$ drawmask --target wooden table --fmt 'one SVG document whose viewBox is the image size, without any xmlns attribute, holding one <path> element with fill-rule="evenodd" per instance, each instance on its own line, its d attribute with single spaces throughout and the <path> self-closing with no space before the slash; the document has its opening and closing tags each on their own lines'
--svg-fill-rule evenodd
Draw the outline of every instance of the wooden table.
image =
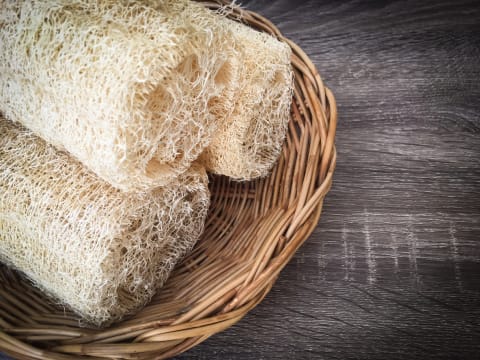
<svg viewBox="0 0 480 360">
<path fill-rule="evenodd" d="M 303 47 L 317 65 L 326 83 L 336 94 L 340 114 L 337 142 L 339 158 L 333 187 L 327 199 L 319 226 L 283 273 L 266 300 L 234 327 L 214 337 L 176 359 L 439 359 L 480 358 L 480 8 L 475 1 L 356 2 L 269 0 L 243 2 L 246 6 L 270 18 L 289 37 Z"/>
<path fill-rule="evenodd" d="M 338 101 L 339 121 L 337 141 L 338 163 L 332 190 L 326 199 L 323 215 L 315 232 L 284 271 L 266 300 L 235 326 L 182 355 L 178 359 L 430 359 L 480 358 L 480 5 L 474 1 L 338 2 L 331 1 L 251 0 L 243 5 L 268 17 L 290 38 L 299 44 L 313 59 L 326 83 L 334 92 Z"/>
</svg>

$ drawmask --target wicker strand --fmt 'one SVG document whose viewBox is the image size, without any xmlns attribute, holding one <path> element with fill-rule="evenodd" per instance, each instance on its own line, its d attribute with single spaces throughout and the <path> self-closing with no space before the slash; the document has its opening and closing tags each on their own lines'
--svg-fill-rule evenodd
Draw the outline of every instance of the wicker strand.
<svg viewBox="0 0 480 360">
<path fill-rule="evenodd" d="M 225 8 L 226 0 L 204 2 L 212 9 L 221 9 L 234 19 L 271 34 L 288 43 L 293 51 L 292 62 L 295 72 L 295 87 L 289 131 L 280 160 L 269 177 L 246 183 L 237 183 L 219 175 L 211 178 L 212 204 L 204 235 L 192 253 L 178 266 L 165 286 L 154 298 L 150 304 L 135 316 L 107 329 L 81 328 L 79 319 L 69 311 L 52 303 L 20 276 L 5 267 L 0 267 L 0 350 L 18 359 L 164 359 L 185 351 L 237 322 L 267 295 L 280 272 L 315 228 L 320 218 L 323 201 L 331 186 L 336 160 L 334 143 L 337 118 L 336 104 L 332 92 L 325 87 L 315 66 L 304 52 L 293 42 L 283 37 L 278 29 L 262 16 L 235 6 Z"/>
</svg>

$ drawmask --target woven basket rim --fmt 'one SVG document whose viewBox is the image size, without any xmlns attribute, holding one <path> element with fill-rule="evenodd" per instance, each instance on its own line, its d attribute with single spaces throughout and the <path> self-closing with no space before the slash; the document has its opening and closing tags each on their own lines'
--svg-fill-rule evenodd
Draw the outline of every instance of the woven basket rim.
<svg viewBox="0 0 480 360">
<path fill-rule="evenodd" d="M 331 91 L 325 86 L 314 64 L 300 47 L 285 37 L 269 20 L 254 12 L 229 4 L 228 0 L 202 2 L 213 10 L 221 8 L 231 18 L 268 33 L 287 43 L 292 49 L 292 63 L 295 75 L 294 98 L 288 136 L 279 162 L 269 177 L 250 182 L 237 183 L 221 176 L 212 176 L 212 203 L 206 233 L 191 255 L 175 271 L 173 278 L 144 311 L 107 329 L 94 329 L 79 326 L 77 317 L 54 306 L 44 299 L 42 294 L 16 273 L 0 266 L 0 351 L 19 359 L 109 359 L 113 357 L 121 359 L 163 359 L 177 355 L 202 342 L 212 335 L 229 328 L 264 299 L 281 271 L 317 226 L 321 214 L 324 197 L 330 189 L 336 162 L 335 138 L 337 115 L 335 99 Z M 197 300 L 183 304 L 179 299 L 186 294 Z M 207 262 L 207 254 L 216 259 Z M 231 256 L 237 256 L 238 262 L 232 262 Z"/>
</svg>

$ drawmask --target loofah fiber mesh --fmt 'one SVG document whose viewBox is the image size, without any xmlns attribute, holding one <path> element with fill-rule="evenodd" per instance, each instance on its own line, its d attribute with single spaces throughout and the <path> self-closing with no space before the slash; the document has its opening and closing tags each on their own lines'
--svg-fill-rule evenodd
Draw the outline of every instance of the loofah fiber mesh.
<svg viewBox="0 0 480 360">
<path fill-rule="evenodd" d="M 197 165 L 179 177 L 175 185 L 136 194 L 122 192 L 101 180 L 75 160 L 35 136 L 31 132 L 0 117 L 0 230 L 0 259 L 25 273 L 39 287 L 73 309 L 89 321 L 99 325 L 118 319 L 144 305 L 164 282 L 176 263 L 191 249 L 202 232 L 209 202 L 208 182 L 204 169 Z"/>
<path fill-rule="evenodd" d="M 239 81 L 242 64 L 237 47 L 233 46 L 236 40 L 233 32 L 234 28 L 230 24 L 226 17 L 222 15 L 214 13 L 200 4 L 187 0 L 171 0 L 176 4 L 174 13 L 180 13 L 178 9 L 182 3 L 182 16 L 186 18 L 180 22 L 188 22 L 194 24 L 200 29 L 208 29 L 214 34 L 210 49 L 208 50 L 209 54 L 223 54 L 225 61 L 221 67 L 213 74 L 217 92 L 210 99 L 208 105 L 210 113 L 213 114 L 217 123 L 221 123 L 227 119 L 232 113 Z"/>
<path fill-rule="evenodd" d="M 223 84 L 215 81 L 217 73 L 222 73 L 227 54 L 210 51 L 216 40 L 212 32 L 184 15 L 186 1 L 47 0 L 43 1 L 23 0 L 2 2 L 0 9 L 0 61 L 3 70 L 0 79 L 0 109 L 7 118 L 19 122 L 58 148 L 69 152 L 99 176 L 123 191 L 137 191 L 167 184 L 187 169 L 208 144 L 216 125 L 207 105 L 219 92 Z"/>
<path fill-rule="evenodd" d="M 217 119 L 220 123 L 211 143 L 201 156 L 201 161 L 209 171 L 241 180 L 248 180 L 267 175 L 278 158 L 286 135 L 293 92 L 293 72 L 291 66 L 291 50 L 288 45 L 265 33 L 261 33 L 246 26 L 210 12 L 209 16 L 218 23 L 217 27 L 229 28 L 229 34 L 233 34 L 232 40 L 225 39 L 230 43 L 238 57 L 237 65 L 237 80 L 229 84 L 231 92 L 236 94 L 227 117 Z"/>
</svg>

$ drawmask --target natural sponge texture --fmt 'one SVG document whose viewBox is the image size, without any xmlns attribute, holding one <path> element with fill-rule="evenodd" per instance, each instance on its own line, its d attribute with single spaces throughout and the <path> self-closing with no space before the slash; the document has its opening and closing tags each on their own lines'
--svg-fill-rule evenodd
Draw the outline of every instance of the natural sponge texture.
<svg viewBox="0 0 480 360">
<path fill-rule="evenodd" d="M 209 73 L 213 80 L 215 90 L 211 95 L 208 102 L 208 110 L 214 117 L 216 125 L 228 117 L 233 110 L 234 100 L 237 94 L 236 91 L 238 86 L 241 66 L 240 61 L 236 47 L 231 44 L 235 40 L 234 35 L 229 24 L 223 16 L 218 16 L 199 3 L 189 0 L 166 0 L 162 3 L 164 8 L 170 13 L 175 14 L 176 21 L 181 24 L 188 23 L 198 32 L 207 30 L 213 34 L 209 47 L 206 52 L 207 56 L 221 59 L 216 61 L 218 65 Z M 153 3 L 159 3 L 159 0 L 149 0 Z"/>
<path fill-rule="evenodd" d="M 165 185 L 187 169 L 209 143 L 216 124 L 207 104 L 219 93 L 214 76 L 221 70 L 226 58 L 224 52 L 211 52 L 212 44 L 217 41 L 212 31 L 182 15 L 185 10 L 185 1 L 48 0 L 40 1 L 29 0 L 7 1 L 0 6 L 0 61 L 2 68 L 0 79 L 0 109 L 8 119 L 19 122 L 56 147 L 69 152 L 104 180 L 123 191 L 137 191 Z"/>
<path fill-rule="evenodd" d="M 236 94 L 232 104 L 232 108 L 225 118 L 217 116 L 218 128 L 211 143 L 201 156 L 201 161 L 209 171 L 242 180 L 247 180 L 267 175 L 279 156 L 286 134 L 289 119 L 293 90 L 293 72 L 291 68 L 291 50 L 288 45 L 267 34 L 256 31 L 246 26 L 214 14 L 210 14 L 221 27 L 228 28 L 233 35 L 232 39 L 225 40 L 225 44 L 230 44 L 238 59 L 236 63 L 238 77 L 236 81 L 230 84 L 230 91 Z"/>
<path fill-rule="evenodd" d="M 0 213 L 0 260 L 23 272 L 39 287 L 56 298 L 60 302 L 68 305 L 87 320 L 97 325 L 106 324 L 136 310 L 150 300 L 155 291 L 162 285 L 175 265 L 192 247 L 202 232 L 209 204 L 207 177 L 203 168 L 195 165 L 172 185 L 151 191 L 131 194 L 117 190 L 87 170 L 77 161 L 35 136 L 31 132 L 0 117 Z"/>
</svg>

